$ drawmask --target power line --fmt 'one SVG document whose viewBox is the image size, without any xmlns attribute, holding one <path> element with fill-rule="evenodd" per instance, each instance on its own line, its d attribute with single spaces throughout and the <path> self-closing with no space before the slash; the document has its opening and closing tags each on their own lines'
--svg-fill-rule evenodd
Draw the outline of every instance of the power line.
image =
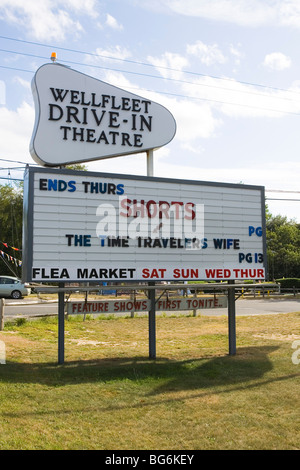
<svg viewBox="0 0 300 470">
<path fill-rule="evenodd" d="M 0 38 L 46 47 L 50 47 L 62 50 L 108 59 L 131 63 L 139 65 L 148 66 L 171 71 L 189 74 L 221 80 L 231 81 L 235 83 L 240 83 L 255 86 L 267 88 L 274 90 L 300 94 L 299 92 L 275 87 L 238 80 L 230 78 L 214 76 L 206 74 L 176 69 L 170 67 L 156 66 L 152 64 L 125 59 L 93 53 L 50 45 L 35 42 L 16 39 L 3 36 L 0 36 Z M 242 90 L 234 90 L 206 84 L 196 84 L 192 82 L 165 77 L 161 77 L 133 72 L 92 65 L 69 61 L 61 61 L 63 62 L 86 66 L 99 68 L 107 70 L 111 70 L 126 73 L 130 73 L 149 77 L 169 80 L 201 86 L 208 86 L 236 92 L 247 93 L 251 94 L 253 92 L 246 92 Z M 49 58 L 26 53 L 21 53 L 14 51 L 9 51 L 2 49 L 2 51 L 9 52 L 31 56 L 38 58 L 48 59 Z M 288 98 L 278 97 L 280 99 L 285 99 L 289 100 Z M 269 96 L 267 95 L 257 94 L 261 96 Z"/>
<path fill-rule="evenodd" d="M 265 189 L 266 192 L 273 192 L 280 193 L 278 192 L 289 193 L 300 193 L 300 191 L 284 190 L 269 189 Z"/>
<path fill-rule="evenodd" d="M 10 177 L 0 177 L 1 180 L 7 180 L 12 181 L 10 180 L 17 181 L 23 181 L 23 179 L 14 178 Z"/>
<path fill-rule="evenodd" d="M 300 199 L 280 198 L 275 198 L 265 197 L 266 200 L 288 201 L 300 201 Z M 300 193 L 300 191 L 280 190 L 276 190 L 272 189 L 272 190 L 265 189 L 266 192 L 272 192 L 291 193 Z M 12 178 L 11 176 L 7 177 L 0 177 L 0 179 L 9 180 L 19 181 L 23 181 L 23 179 Z M 25 168 L 23 167 L 17 167 L 13 168 L 0 168 L 0 170 L 15 170 Z M 13 162 L 13 160 L 3 160 L 6 161 Z M 4 159 L 0 159 L 0 161 L 2 160 Z"/>
<path fill-rule="evenodd" d="M 295 112 L 283 110 L 280 110 L 272 108 L 261 107 L 239 103 L 235 103 L 228 101 L 214 100 L 214 99 L 198 97 L 187 95 L 177 93 L 173 93 L 161 91 L 156 90 L 142 89 L 144 91 L 180 98 L 210 102 L 218 104 L 222 104 L 227 105 L 242 107 L 250 109 L 254 109 L 262 111 L 273 112 L 283 114 L 300 116 L 300 112 Z M 135 73 L 133 72 L 129 72 L 102 67 L 97 67 L 103 69 L 115 71 L 119 71 L 123 73 Z M 142 88 L 130 87 L 128 85 L 127 89 L 141 90 Z M 23 71 L 29 72 L 27 69 Z M 3 66 L 0 65 L 0 68 L 3 68 Z M 32 75 L 35 72 L 31 71 Z M 83 63 L 78 65 L 84 65 Z M 66 61 L 60 61 L 63 62 L 68 62 Z M 159 76 L 155 78 L 160 78 Z M 93 67 L 95 66 L 90 66 Z M 14 69 L 17 70 L 19 69 Z"/>
<path fill-rule="evenodd" d="M 95 57 L 129 63 L 136 65 L 150 67 L 174 72 L 178 72 L 195 76 L 214 78 L 214 79 L 219 80 L 229 81 L 236 82 L 242 84 L 265 88 L 278 91 L 284 91 L 289 93 L 293 93 L 300 94 L 300 92 L 285 89 L 271 86 L 244 81 L 242 81 L 226 77 L 222 77 L 184 70 L 177 69 L 170 67 L 154 65 L 150 63 L 121 58 L 106 55 L 84 51 L 68 48 L 47 44 L 36 42 L 23 40 L 15 38 L 0 35 L 0 39 L 4 39 L 21 43 L 35 45 L 42 47 L 47 47 L 74 53 L 87 55 Z"/>
<path fill-rule="evenodd" d="M 168 77 L 163 77 L 155 75 L 131 71 L 126 70 L 116 69 L 109 67 L 100 66 L 95 64 L 85 64 L 85 63 L 66 60 L 61 60 L 60 62 L 68 64 L 76 65 L 104 70 L 107 70 L 145 77 L 174 82 L 195 86 L 202 87 L 212 88 L 216 89 L 225 90 L 229 92 L 246 94 L 249 95 L 263 96 L 265 97 L 274 99 L 274 97 L 269 95 L 252 91 L 246 90 L 241 90 L 224 87 L 219 86 L 206 83 L 198 83 L 192 82 L 185 80 Z M 18 51 L 9 50 L 5 49 L 0 49 L 0 52 L 2 52 L 20 55 L 42 59 L 49 60 L 49 58 L 47 57 L 29 53 L 21 53 Z M 280 96 L 275 96 L 276 100 L 294 101 L 294 99 Z M 3 66 L 3 68 L 14 69 L 7 66 Z M 241 82 L 231 79 L 235 83 L 241 83 Z M 28 70 L 20 69 L 20 71 L 29 72 Z M 285 90 L 281 89 L 281 91 L 290 92 L 290 90 Z M 299 94 L 298 92 L 292 92 Z"/>
<path fill-rule="evenodd" d="M 28 162 L 19 161 L 15 160 L 7 159 L 0 158 L 0 161 L 5 161 L 11 163 L 15 163 L 24 164 L 25 166 L 28 165 L 30 164 Z M 38 164 L 30 163 L 31 166 L 32 165 L 37 165 L 38 167 Z"/>
<path fill-rule="evenodd" d="M 295 199 L 279 198 L 268 198 L 268 197 L 264 199 L 268 200 L 285 201 L 298 201 L 299 203 L 300 199 Z"/>
<path fill-rule="evenodd" d="M 21 167 L 15 167 L 18 168 L 22 168 L 28 166 L 26 165 L 31 165 L 39 166 L 38 164 L 34 163 L 29 163 L 27 162 L 14 160 L 10 159 L 6 159 L 0 158 L 0 161 L 4 161 L 10 163 L 18 163 L 24 165 Z M 265 188 L 265 192 L 287 193 L 299 193 L 300 195 L 300 191 L 296 190 L 275 189 L 269 189 Z M 4 167 L 1 169 L 15 169 L 13 168 L 8 168 Z"/>
<path fill-rule="evenodd" d="M 25 169 L 25 166 L 21 166 L 23 167 L 0 167 L 0 171 L 5 171 L 9 170 L 20 171 Z"/>
<path fill-rule="evenodd" d="M 164 94 L 176 97 L 185 98 L 196 100 L 206 101 L 221 104 L 243 107 L 247 108 L 292 115 L 299 115 L 300 113 L 296 112 L 275 109 L 273 108 L 260 107 L 241 103 L 235 103 L 228 101 L 215 100 L 208 98 L 197 97 L 175 93 L 166 92 L 151 90 L 145 90 L 151 92 L 155 92 L 160 94 Z M 62 59 L 61 63 L 68 63 L 88 67 L 96 68 L 118 72 L 125 73 L 158 79 L 163 79 L 162 77 L 155 75 L 143 74 L 136 72 L 129 71 L 94 65 L 85 64 L 78 62 L 63 60 Z M 239 93 L 252 94 L 260 96 L 265 96 L 270 97 L 267 95 L 241 90 L 234 90 L 226 88 L 213 85 L 196 83 L 170 78 L 166 78 L 166 80 L 179 82 L 196 86 L 203 86 L 221 89 L 224 89 L 230 92 Z M 44 59 L 48 60 L 48 57 L 46 57 L 28 53 L 22 53 L 24 55 L 31 57 Z M 0 49 L 0 51 L 8 53 L 16 54 L 20 55 L 20 52 L 3 49 Z M 291 101 L 295 101 L 288 98 L 282 97 L 276 97 L 276 99 L 281 99 Z M 26 72 L 30 72 L 28 70 L 18 69 Z M 4 68 L 10 68 L 5 66 L 0 66 Z"/>
<path fill-rule="evenodd" d="M 13 67 L 8 66 L 0 65 L 1 68 L 6 69 L 18 71 L 24 72 L 35 73 L 31 70 L 27 70 L 19 68 Z"/>
</svg>

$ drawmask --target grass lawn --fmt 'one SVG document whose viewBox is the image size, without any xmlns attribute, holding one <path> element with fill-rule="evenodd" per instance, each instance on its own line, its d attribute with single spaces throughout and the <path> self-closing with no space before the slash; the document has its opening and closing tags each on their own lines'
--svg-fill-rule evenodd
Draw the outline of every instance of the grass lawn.
<svg viewBox="0 0 300 470">
<path fill-rule="evenodd" d="M 244 317 L 237 317 L 237 355 L 228 356 L 227 318 L 200 316 L 157 317 L 157 360 L 148 360 L 148 319 L 144 317 L 131 318 L 95 319 L 70 318 L 65 325 L 65 365 L 57 365 L 57 319 L 33 320 L 20 325 L 7 323 L 0 336 L 6 347 L 6 364 L 0 364 L 0 449 L 43 449 L 168 450 L 267 449 L 300 450 L 300 394 L 300 365 L 292 363 L 292 342 L 300 338 L 300 313 Z"/>
</svg>

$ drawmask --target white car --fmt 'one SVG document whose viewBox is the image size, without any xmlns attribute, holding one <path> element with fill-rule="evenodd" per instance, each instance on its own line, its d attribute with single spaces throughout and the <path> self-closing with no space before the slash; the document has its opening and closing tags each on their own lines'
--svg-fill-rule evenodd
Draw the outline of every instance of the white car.
<svg viewBox="0 0 300 470">
<path fill-rule="evenodd" d="M 26 284 L 22 284 L 22 283 L 18 278 L 10 276 L 3 275 L 2 277 L 0 274 L 0 298 L 3 297 L 10 297 L 14 299 L 19 299 L 30 294 L 31 290 Z"/>
</svg>

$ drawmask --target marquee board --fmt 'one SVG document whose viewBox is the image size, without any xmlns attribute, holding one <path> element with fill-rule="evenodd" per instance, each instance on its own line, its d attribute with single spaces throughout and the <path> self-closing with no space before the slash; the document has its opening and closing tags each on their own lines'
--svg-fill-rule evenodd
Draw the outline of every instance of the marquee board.
<svg viewBox="0 0 300 470">
<path fill-rule="evenodd" d="M 151 302 L 147 299 L 137 299 L 133 300 L 105 300 L 81 302 L 67 302 L 67 311 L 69 315 L 88 314 L 96 315 L 99 314 L 133 312 L 148 312 L 151 307 Z M 221 308 L 227 308 L 227 296 L 222 296 L 211 296 L 187 298 L 175 298 L 169 299 L 161 298 L 157 300 L 156 307 L 156 311 L 166 311 L 197 310 Z"/>
<path fill-rule="evenodd" d="M 265 278 L 266 268 L 265 213 L 264 187 L 256 186 L 124 175 L 29 167 L 25 175 L 24 188 L 23 280 L 29 282 L 82 282 L 133 281 L 146 282 L 150 281 L 225 280 L 247 279 L 260 280 Z"/>
</svg>

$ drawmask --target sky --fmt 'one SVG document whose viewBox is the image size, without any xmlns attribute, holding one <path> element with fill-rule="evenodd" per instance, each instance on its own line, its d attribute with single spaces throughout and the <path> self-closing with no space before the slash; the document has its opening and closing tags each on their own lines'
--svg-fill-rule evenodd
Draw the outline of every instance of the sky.
<svg viewBox="0 0 300 470">
<path fill-rule="evenodd" d="M 216 182 L 237 183 L 265 186 L 268 209 L 274 215 L 283 215 L 300 223 L 300 67 L 299 54 L 300 32 L 300 0 L 48 0 L 0 0 L 0 175 L 2 184 L 23 178 L 24 163 L 35 164 L 29 152 L 29 146 L 34 124 L 34 107 L 31 89 L 31 81 L 36 70 L 42 65 L 50 62 L 51 53 L 56 51 L 58 62 L 103 81 L 119 87 L 163 105 L 173 114 L 177 124 L 177 133 L 170 143 L 154 152 L 154 176 Z M 93 171 L 142 175 L 147 175 L 146 154 L 142 153 L 87 163 L 87 169 Z"/>
</svg>

